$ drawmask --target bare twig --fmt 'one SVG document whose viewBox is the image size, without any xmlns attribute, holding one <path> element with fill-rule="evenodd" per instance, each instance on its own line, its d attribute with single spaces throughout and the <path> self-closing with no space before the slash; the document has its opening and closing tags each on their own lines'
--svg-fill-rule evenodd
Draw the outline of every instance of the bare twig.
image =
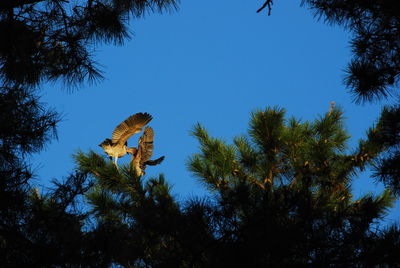
<svg viewBox="0 0 400 268">
<path fill-rule="evenodd" d="M 262 6 L 262 7 L 257 10 L 257 13 L 261 12 L 264 8 L 268 7 L 268 16 L 272 14 L 271 13 L 273 2 L 272 0 L 267 0 Z"/>
</svg>

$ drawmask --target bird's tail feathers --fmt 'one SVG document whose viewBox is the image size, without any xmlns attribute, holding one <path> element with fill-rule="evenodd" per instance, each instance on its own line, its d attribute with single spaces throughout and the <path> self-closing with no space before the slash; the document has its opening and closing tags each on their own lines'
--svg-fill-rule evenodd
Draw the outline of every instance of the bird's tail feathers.
<svg viewBox="0 0 400 268">
<path fill-rule="evenodd" d="M 149 160 L 144 163 L 146 165 L 154 166 L 159 164 L 164 160 L 165 156 L 163 156 L 159 158 L 154 160 Z"/>
</svg>

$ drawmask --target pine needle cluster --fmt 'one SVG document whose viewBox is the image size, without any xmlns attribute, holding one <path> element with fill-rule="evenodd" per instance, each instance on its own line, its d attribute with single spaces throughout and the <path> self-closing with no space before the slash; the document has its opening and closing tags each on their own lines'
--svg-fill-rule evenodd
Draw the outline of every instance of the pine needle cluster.
<svg viewBox="0 0 400 268">
<path fill-rule="evenodd" d="M 219 265 L 228 260 L 231 265 L 247 262 L 256 267 L 264 265 L 301 265 L 310 264 L 319 266 L 354 265 L 366 264 L 373 261 L 386 263 L 384 259 L 368 260 L 364 250 L 364 242 L 377 235 L 370 228 L 382 218 L 395 199 L 389 189 L 376 196 L 368 194 L 357 199 L 352 196 L 351 183 L 355 176 L 375 159 L 382 148 L 371 139 L 361 141 L 357 148 L 350 150 L 348 146 L 349 136 L 344 129 L 342 112 L 336 108 L 312 122 L 302 122 L 293 118 L 285 120 L 285 110 L 276 107 L 256 111 L 251 116 L 248 135 L 235 138 L 231 146 L 222 140 L 210 137 L 206 130 L 199 124 L 194 127 L 193 134 L 200 142 L 200 153 L 193 155 L 188 162 L 188 167 L 208 189 L 213 192 L 218 202 L 217 206 L 224 223 L 218 230 L 220 241 L 231 251 L 221 252 L 223 261 Z M 370 136 L 376 133 L 377 129 L 370 129 Z"/>
<path fill-rule="evenodd" d="M 153 0 L 149 1 L 135 0 L 89 0 L 81 1 L 49 0 L 23 0 L 13 1 L 5 0 L 0 2 L 0 34 L 2 41 L 0 45 L 0 78 L 9 85 L 19 85 L 36 86 L 42 82 L 60 80 L 64 82 L 67 87 L 72 87 L 77 84 L 85 81 L 94 82 L 103 77 L 93 57 L 95 45 L 101 43 L 112 43 L 121 46 L 130 36 L 128 28 L 130 18 L 139 18 L 150 12 L 161 12 L 176 9 L 176 2 L 172 0 Z"/>
<path fill-rule="evenodd" d="M 75 155 L 78 169 L 94 179 L 94 184 L 86 194 L 95 224 L 91 234 L 93 243 L 104 258 L 103 263 L 133 267 L 236 267 L 241 265 L 254 267 L 303 265 L 320 266 L 364 266 L 372 264 L 391 265 L 399 261 L 396 252 L 400 247 L 399 241 L 394 238 L 400 233 L 395 225 L 386 230 L 376 228 L 396 199 L 388 189 L 377 195 L 367 194 L 356 198 L 352 196 L 351 182 L 361 171 L 373 163 L 383 148 L 377 141 L 381 134 L 379 126 L 370 130 L 367 139 L 361 141 L 355 149 L 348 148 L 349 136 L 344 128 L 343 112 L 336 108 L 311 122 L 303 122 L 294 118 L 286 119 L 284 109 L 275 107 L 255 111 L 251 116 L 248 134 L 234 138 L 232 145 L 221 139 L 211 137 L 203 126 L 197 123 L 192 132 L 200 144 L 200 151 L 190 157 L 187 164 L 189 169 L 210 192 L 211 196 L 206 199 L 194 199 L 184 202 L 176 200 L 163 175 L 153 178 L 138 177 L 130 165 L 123 166 L 118 169 L 108 160 L 92 151 L 86 154 L 81 152 Z M 386 247 L 384 254 L 380 246 Z"/>
<path fill-rule="evenodd" d="M 381 116 L 377 124 L 383 132 L 379 139 L 375 139 L 384 149 L 379 160 L 375 164 L 375 178 L 382 182 L 395 193 L 399 195 L 400 176 L 400 156 L 399 143 L 400 107 L 398 101 L 398 93 L 400 77 L 400 2 L 396 0 L 369 1 L 361 0 L 303 0 L 301 4 L 312 10 L 315 16 L 329 24 L 338 25 L 352 33 L 350 44 L 352 48 L 353 57 L 347 67 L 344 83 L 353 95 L 355 103 L 374 102 L 394 96 L 397 98 L 391 105 L 383 107 Z M 270 12 L 272 1 L 265 1 L 264 7 L 268 6 Z"/>
<path fill-rule="evenodd" d="M 398 26 L 400 22 L 400 5 L 399 1 L 393 0 L 371 1 L 357 0 L 305 0 L 301 2 L 311 8 L 316 16 L 331 24 L 337 24 L 351 31 L 353 35 L 351 45 L 353 49 L 354 57 L 347 67 L 347 75 L 345 79 L 345 83 L 351 90 L 357 102 L 371 101 L 390 96 L 398 87 L 400 75 L 400 70 L 399 66 L 400 60 L 400 34 L 398 30 Z"/>
</svg>

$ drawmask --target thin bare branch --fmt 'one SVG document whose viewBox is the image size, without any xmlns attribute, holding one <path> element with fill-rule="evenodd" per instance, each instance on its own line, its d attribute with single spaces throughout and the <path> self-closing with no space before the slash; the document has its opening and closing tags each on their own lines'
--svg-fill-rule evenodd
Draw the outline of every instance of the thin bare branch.
<svg viewBox="0 0 400 268">
<path fill-rule="evenodd" d="M 261 11 L 267 7 L 268 7 L 268 16 L 272 14 L 271 13 L 273 2 L 272 0 L 267 0 L 262 6 L 262 7 L 257 10 L 257 13 L 261 12 Z"/>
</svg>

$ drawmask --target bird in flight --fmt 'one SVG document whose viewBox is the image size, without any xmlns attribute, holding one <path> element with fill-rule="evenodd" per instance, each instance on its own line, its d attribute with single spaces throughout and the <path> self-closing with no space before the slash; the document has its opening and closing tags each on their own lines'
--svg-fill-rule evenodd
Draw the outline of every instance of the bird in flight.
<svg viewBox="0 0 400 268">
<path fill-rule="evenodd" d="M 155 160 L 150 160 L 153 153 L 154 145 L 153 143 L 154 139 L 154 130 L 150 127 L 146 127 L 143 134 L 139 140 L 138 148 L 131 147 L 127 149 L 128 153 L 132 155 L 132 159 L 131 164 L 137 175 L 140 176 L 144 175 L 146 173 L 144 171 L 147 165 L 158 165 L 163 161 L 165 157 L 163 156 Z"/>
<path fill-rule="evenodd" d="M 133 135 L 140 132 L 144 126 L 152 120 L 152 116 L 147 113 L 138 113 L 129 117 L 115 128 L 112 134 L 112 139 L 105 139 L 99 146 L 103 148 L 104 152 L 111 157 L 113 157 L 115 165 L 117 166 L 117 159 L 123 156 L 127 153 L 127 140 Z"/>
</svg>

